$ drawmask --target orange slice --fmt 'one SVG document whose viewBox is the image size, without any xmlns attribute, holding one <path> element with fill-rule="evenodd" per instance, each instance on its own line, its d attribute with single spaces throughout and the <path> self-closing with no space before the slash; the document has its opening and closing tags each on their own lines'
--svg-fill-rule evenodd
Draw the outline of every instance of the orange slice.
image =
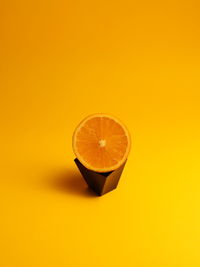
<svg viewBox="0 0 200 267">
<path fill-rule="evenodd" d="M 105 114 L 95 114 L 90 116 L 89 116 L 82 121 L 75 130 L 73 136 L 73 144 L 72 144 L 74 152 L 79 161 L 87 168 L 94 171 L 99 172 L 108 172 L 116 169 L 124 163 L 127 158 L 128 154 L 130 150 L 130 146 L 131 142 L 129 133 L 126 127 L 117 119 L 109 115 Z"/>
</svg>

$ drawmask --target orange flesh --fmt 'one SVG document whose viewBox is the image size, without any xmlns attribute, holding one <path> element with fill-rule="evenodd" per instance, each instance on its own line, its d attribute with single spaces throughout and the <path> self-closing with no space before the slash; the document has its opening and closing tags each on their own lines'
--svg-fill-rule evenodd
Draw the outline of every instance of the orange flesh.
<svg viewBox="0 0 200 267">
<path fill-rule="evenodd" d="M 124 126 L 115 119 L 107 115 L 94 115 L 84 120 L 75 131 L 73 141 L 73 145 L 74 151 L 77 157 L 81 162 L 84 166 L 90 169 L 101 172 L 105 172 L 113 170 L 120 166 L 126 159 L 130 148 L 130 138 L 128 132 Z"/>
</svg>

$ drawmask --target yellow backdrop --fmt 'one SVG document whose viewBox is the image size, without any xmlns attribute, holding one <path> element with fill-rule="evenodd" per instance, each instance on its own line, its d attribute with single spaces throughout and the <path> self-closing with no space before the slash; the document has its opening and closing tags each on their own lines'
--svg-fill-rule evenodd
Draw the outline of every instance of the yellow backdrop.
<svg viewBox="0 0 200 267">
<path fill-rule="evenodd" d="M 198 0 L 140 1 L 61 1 L 48 1 L 2 0 L 0 11 L 0 123 L 1 142 L 0 167 L 0 266 L 5 267 L 87 267 L 117 266 L 156 267 L 196 267 L 200 265 L 200 130 L 200 5 Z M 133 142 L 131 153 L 117 189 L 101 197 L 97 197 L 88 190 L 73 161 L 74 157 L 71 146 L 71 138 L 74 129 L 81 119 L 88 115 L 97 112 L 110 113 L 120 118 L 130 130 Z"/>
</svg>

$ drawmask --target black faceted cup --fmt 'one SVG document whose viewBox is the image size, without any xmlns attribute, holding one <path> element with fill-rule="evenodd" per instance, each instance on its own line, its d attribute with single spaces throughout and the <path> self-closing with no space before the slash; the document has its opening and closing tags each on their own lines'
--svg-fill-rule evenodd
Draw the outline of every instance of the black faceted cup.
<svg viewBox="0 0 200 267">
<path fill-rule="evenodd" d="M 126 163 L 126 161 L 118 168 L 117 169 L 110 172 L 102 173 L 97 172 L 87 169 L 77 158 L 74 160 L 78 168 L 87 184 L 96 194 L 100 196 L 113 190 L 117 187 L 121 175 L 123 170 Z"/>
</svg>

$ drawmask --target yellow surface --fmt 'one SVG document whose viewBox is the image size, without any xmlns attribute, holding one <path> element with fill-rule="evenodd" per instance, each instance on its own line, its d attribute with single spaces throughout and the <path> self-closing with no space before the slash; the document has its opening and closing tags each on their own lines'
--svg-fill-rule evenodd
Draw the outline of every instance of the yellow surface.
<svg viewBox="0 0 200 267">
<path fill-rule="evenodd" d="M 112 266 L 161 267 L 200 267 L 200 179 L 200 37 L 199 0 L 177 1 L 42 1 L 8 1 L 1 2 L 0 15 L 0 93 L 1 139 L 0 214 L 0 267 L 52 267 L 93 267 Z M 104 112 L 114 114 L 126 124 L 132 134 L 133 144 L 129 158 L 118 188 L 114 191 L 102 197 L 96 197 L 86 187 L 73 161 L 74 157 L 71 147 L 71 138 L 74 128 L 85 116 L 96 112 Z"/>
</svg>

